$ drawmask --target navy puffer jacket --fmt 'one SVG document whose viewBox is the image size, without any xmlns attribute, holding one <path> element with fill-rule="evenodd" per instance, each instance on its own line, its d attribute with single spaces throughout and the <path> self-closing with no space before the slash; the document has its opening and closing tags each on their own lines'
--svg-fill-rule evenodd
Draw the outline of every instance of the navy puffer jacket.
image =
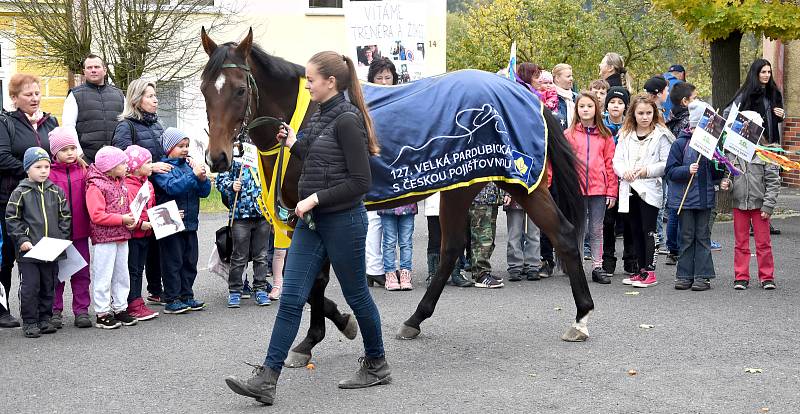
<svg viewBox="0 0 800 414">
<path fill-rule="evenodd" d="M 166 155 L 161 144 L 161 136 L 164 130 L 163 126 L 156 120 L 150 121 L 141 120 L 133 118 L 126 118 L 117 124 L 112 141 L 112 145 L 123 150 L 133 144 L 138 145 L 149 150 L 154 161 L 163 159 Z M 135 137 L 131 135 L 134 130 Z"/>
</svg>

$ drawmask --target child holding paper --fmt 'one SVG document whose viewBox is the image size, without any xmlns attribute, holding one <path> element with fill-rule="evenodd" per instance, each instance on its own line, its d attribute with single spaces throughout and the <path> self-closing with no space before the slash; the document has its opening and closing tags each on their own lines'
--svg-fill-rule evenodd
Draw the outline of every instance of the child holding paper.
<svg viewBox="0 0 800 414">
<path fill-rule="evenodd" d="M 142 287 L 142 278 L 148 254 L 148 249 L 152 228 L 146 211 L 155 205 L 155 195 L 153 186 L 148 179 L 152 172 L 152 156 L 149 150 L 137 145 L 131 145 L 124 150 L 125 154 L 128 158 L 129 175 L 124 179 L 132 212 L 137 220 L 134 226 L 131 238 L 128 242 L 128 269 L 130 277 L 130 290 L 127 298 L 129 315 L 140 321 L 150 320 L 160 315 L 145 305 L 141 295 Z M 138 209 L 142 210 L 137 216 Z"/>
<path fill-rule="evenodd" d="M 750 245 L 749 230 L 751 226 L 755 240 L 756 254 L 758 266 L 758 275 L 762 288 L 766 290 L 775 289 L 774 274 L 774 264 L 770 236 L 770 217 L 777 202 L 777 198 L 780 192 L 781 180 L 779 167 L 756 157 L 750 162 L 729 153 L 734 166 L 741 170 L 742 174 L 731 179 L 722 179 L 721 190 L 733 190 L 733 212 L 735 243 L 734 258 L 734 289 L 739 290 L 747 289 L 749 285 Z M 755 112 L 743 111 L 743 115 L 747 116 L 760 126 L 763 122 L 761 116 Z"/>
<path fill-rule="evenodd" d="M 68 202 L 63 190 L 49 180 L 51 163 L 49 154 L 39 146 L 26 149 L 23 160 L 23 167 L 27 174 L 27 178 L 23 179 L 11 195 L 5 213 L 8 234 L 14 242 L 20 277 L 20 286 L 19 291 L 23 324 L 23 333 L 25 337 L 36 338 L 44 334 L 56 333 L 57 329 L 51 325 L 50 320 L 52 316 L 54 286 L 58 273 L 58 260 L 66 259 L 66 253 L 62 252 L 54 261 L 49 262 L 23 257 L 29 251 L 45 237 L 66 240 L 70 240 L 71 220 Z"/>
<path fill-rule="evenodd" d="M 104 146 L 95 154 L 95 163 L 90 166 L 87 181 L 86 200 L 91 222 L 90 233 L 94 249 L 92 265 L 93 285 L 93 296 L 95 304 L 96 322 L 95 327 L 103 329 L 115 329 L 122 325 L 131 326 L 136 324 L 137 320 L 128 313 L 128 304 L 127 300 L 130 288 L 130 279 L 128 269 L 129 240 L 136 221 L 130 210 L 127 189 L 124 182 L 128 165 L 128 158 L 122 150 L 115 147 Z"/>
<path fill-rule="evenodd" d="M 209 196 L 211 186 L 203 164 L 197 162 L 193 168 L 187 161 L 189 150 L 189 138 L 177 128 L 170 127 L 165 130 L 161 137 L 162 146 L 167 155 L 162 161 L 169 164 L 173 167 L 170 172 L 154 174 L 153 178 L 156 194 L 157 204 L 162 204 L 174 200 L 182 213 L 185 230 L 160 239 L 159 243 L 163 272 L 164 294 L 162 298 L 165 304 L 164 314 L 179 314 L 190 310 L 199 311 L 205 307 L 205 303 L 195 299 L 192 288 L 197 274 L 198 249 L 197 228 L 198 230 L 199 199 Z"/>
<path fill-rule="evenodd" d="M 50 148 L 54 161 L 52 165 L 49 179 L 64 191 L 70 209 L 72 220 L 71 232 L 73 245 L 88 264 L 90 262 L 89 249 L 89 219 L 85 195 L 87 172 L 87 165 L 81 157 L 77 135 L 74 130 L 58 127 L 49 133 Z M 79 328 L 90 328 L 92 324 L 88 311 L 91 302 L 90 289 L 90 273 L 88 265 L 71 276 L 70 281 L 72 293 L 72 309 L 75 316 L 74 325 Z M 51 324 L 58 329 L 62 329 L 63 323 L 62 312 L 64 307 L 63 294 L 65 286 L 65 282 L 57 282 L 56 287 Z"/>
<path fill-rule="evenodd" d="M 680 252 L 677 265 L 675 289 L 682 290 L 704 291 L 710 289 L 710 280 L 716 276 L 711 251 L 710 229 L 709 224 L 711 212 L 715 205 L 715 182 L 719 182 L 722 175 L 707 158 L 700 156 L 698 152 L 689 145 L 693 134 L 708 105 L 700 100 L 696 100 L 688 105 L 690 131 L 684 131 L 671 146 L 665 170 L 668 181 L 668 208 L 681 211 L 678 215 L 680 234 Z"/>
</svg>

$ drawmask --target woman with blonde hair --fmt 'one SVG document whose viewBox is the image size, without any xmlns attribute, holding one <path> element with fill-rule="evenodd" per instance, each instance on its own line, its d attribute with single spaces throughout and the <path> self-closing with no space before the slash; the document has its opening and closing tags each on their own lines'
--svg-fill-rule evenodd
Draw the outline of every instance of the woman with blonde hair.
<svg viewBox="0 0 800 414">
<path fill-rule="evenodd" d="M 599 65 L 599 76 L 607 82 L 612 87 L 617 86 L 621 86 L 627 89 L 631 92 L 632 79 L 627 70 L 622 56 L 613 52 L 609 52 L 604 56 Z"/>
<path fill-rule="evenodd" d="M 566 130 L 569 125 L 571 125 L 573 116 L 575 111 L 575 102 L 577 95 L 573 90 L 573 71 L 571 65 L 564 63 L 559 63 L 552 69 L 553 80 L 558 96 L 558 104 L 557 115 L 561 122 L 562 130 Z"/>
</svg>

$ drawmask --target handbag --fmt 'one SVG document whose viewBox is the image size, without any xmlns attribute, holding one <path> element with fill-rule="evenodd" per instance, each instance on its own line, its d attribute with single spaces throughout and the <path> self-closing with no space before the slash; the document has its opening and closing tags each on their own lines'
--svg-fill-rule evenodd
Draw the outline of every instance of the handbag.
<svg viewBox="0 0 800 414">
<path fill-rule="evenodd" d="M 233 243 L 231 229 L 234 218 L 234 213 L 238 203 L 240 190 L 235 196 L 233 206 L 231 207 L 230 216 L 228 223 L 217 230 L 215 236 L 215 243 L 219 257 L 225 263 L 230 263 L 230 259 L 233 251 Z M 242 175 L 244 170 L 244 166 L 241 166 L 237 181 L 241 181 Z"/>
</svg>

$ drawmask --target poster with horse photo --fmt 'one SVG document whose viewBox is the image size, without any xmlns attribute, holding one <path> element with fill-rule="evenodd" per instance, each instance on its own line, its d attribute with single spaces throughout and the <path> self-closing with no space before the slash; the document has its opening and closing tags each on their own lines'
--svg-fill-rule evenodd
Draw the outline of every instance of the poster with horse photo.
<svg viewBox="0 0 800 414">
<path fill-rule="evenodd" d="M 384 0 L 382 1 L 365 1 L 349 2 L 345 10 L 345 18 L 350 46 L 348 56 L 354 61 L 359 78 L 366 81 L 370 63 L 379 58 L 389 58 L 395 65 L 400 83 L 405 83 L 425 77 L 425 37 L 427 16 L 426 12 L 427 4 L 420 0 Z"/>
<path fill-rule="evenodd" d="M 720 116 L 710 108 L 707 107 L 692 135 L 690 142 L 690 146 L 708 159 L 713 160 L 714 154 L 725 125 L 725 119 Z"/>
<path fill-rule="evenodd" d="M 749 162 L 753 159 L 757 145 L 765 129 L 747 116 L 747 110 L 743 113 L 738 111 L 738 107 L 734 105 L 729 116 L 725 130 L 727 134 L 723 145 L 724 149 Z"/>
</svg>

